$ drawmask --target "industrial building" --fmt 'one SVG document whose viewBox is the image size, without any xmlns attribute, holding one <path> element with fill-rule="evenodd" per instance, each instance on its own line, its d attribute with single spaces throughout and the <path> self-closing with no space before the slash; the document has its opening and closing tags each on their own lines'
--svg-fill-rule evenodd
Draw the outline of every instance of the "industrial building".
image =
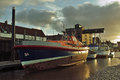
<svg viewBox="0 0 120 80">
<path fill-rule="evenodd" d="M 74 35 L 77 39 L 87 45 L 95 43 L 96 44 L 100 43 L 101 42 L 99 38 L 97 36 L 96 38 L 92 36 L 96 33 L 103 33 L 104 32 L 104 28 L 96 29 L 84 29 L 84 27 L 82 25 L 78 24 L 77 25 L 76 23 L 75 28 L 68 28 L 64 31 L 70 36 Z M 58 40 L 62 39 L 62 35 L 60 34 L 56 35 L 52 35 L 46 36 L 48 40 Z"/>
<path fill-rule="evenodd" d="M 77 24 L 76 23 L 75 28 L 67 28 L 66 30 L 67 34 L 71 36 L 71 35 L 75 35 L 77 39 L 87 45 L 94 43 L 93 42 L 93 34 L 91 33 L 84 33 L 84 29 L 85 30 L 83 26 L 79 24 Z"/>
</svg>

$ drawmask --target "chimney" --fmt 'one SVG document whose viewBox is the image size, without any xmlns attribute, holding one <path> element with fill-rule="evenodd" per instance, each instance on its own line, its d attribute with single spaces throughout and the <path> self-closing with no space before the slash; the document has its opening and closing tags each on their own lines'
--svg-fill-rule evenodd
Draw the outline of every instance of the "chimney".
<svg viewBox="0 0 120 80">
<path fill-rule="evenodd" d="M 37 30 L 35 33 L 35 39 L 36 41 L 37 34 Z"/>
<path fill-rule="evenodd" d="M 6 19 L 5 24 L 6 26 L 8 23 Z"/>
<path fill-rule="evenodd" d="M 7 19 L 4 24 L 5 29 L 7 29 L 7 23 L 8 25 Z"/>
<path fill-rule="evenodd" d="M 4 24 L 4 27 L 8 34 L 10 32 L 7 25 L 8 25 L 7 19 Z"/>
<path fill-rule="evenodd" d="M 24 28 L 24 41 L 26 38 L 25 39 L 26 31 Z"/>
</svg>

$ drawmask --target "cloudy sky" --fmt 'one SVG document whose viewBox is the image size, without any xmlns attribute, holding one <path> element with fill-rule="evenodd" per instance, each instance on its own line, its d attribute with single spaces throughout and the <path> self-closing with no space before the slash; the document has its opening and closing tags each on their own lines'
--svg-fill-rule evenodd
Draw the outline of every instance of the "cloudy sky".
<svg viewBox="0 0 120 80">
<path fill-rule="evenodd" d="M 16 25 L 26 27 L 33 28 L 42 29 L 43 31 L 46 35 L 55 34 L 61 33 L 62 30 L 64 30 L 63 25 L 63 23 L 66 28 L 73 28 L 75 24 L 79 24 L 83 25 L 86 29 L 101 28 L 105 28 L 105 32 L 102 34 L 101 35 L 101 39 L 106 40 L 110 40 L 113 42 L 120 41 L 120 0 L 0 0 L 0 22 L 4 22 L 6 19 L 10 25 L 11 24 L 12 14 L 12 7 L 15 6 L 16 8 Z"/>
</svg>

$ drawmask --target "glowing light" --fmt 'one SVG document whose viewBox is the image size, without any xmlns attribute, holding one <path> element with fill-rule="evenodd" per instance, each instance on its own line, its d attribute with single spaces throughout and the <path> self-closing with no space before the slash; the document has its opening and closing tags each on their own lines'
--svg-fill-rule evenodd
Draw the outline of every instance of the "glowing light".
<svg viewBox="0 0 120 80">
<path fill-rule="evenodd" d="M 120 0 L 98 0 L 98 4 L 102 6 L 113 3 L 113 2 L 117 2 L 120 3 Z"/>
<path fill-rule="evenodd" d="M 111 58 L 108 58 L 108 65 L 111 66 Z"/>
<path fill-rule="evenodd" d="M 98 63 L 97 64 L 97 59 L 94 60 L 95 67 L 97 67 Z"/>
<path fill-rule="evenodd" d="M 117 36 L 117 38 L 120 38 L 120 36 Z"/>
<path fill-rule="evenodd" d="M 17 5 L 21 5 L 24 1 L 25 0 L 13 0 L 12 3 L 13 4 Z"/>
<path fill-rule="evenodd" d="M 113 40 L 111 41 L 115 43 L 120 42 L 120 39 L 114 39 L 116 40 Z"/>
<path fill-rule="evenodd" d="M 56 21 L 56 19 L 53 15 L 51 18 L 51 20 Z"/>
</svg>

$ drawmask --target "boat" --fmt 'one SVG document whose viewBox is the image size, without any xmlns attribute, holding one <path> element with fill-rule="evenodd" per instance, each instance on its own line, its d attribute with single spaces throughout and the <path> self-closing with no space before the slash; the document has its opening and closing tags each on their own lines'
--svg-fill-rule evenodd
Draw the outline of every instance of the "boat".
<svg viewBox="0 0 120 80">
<path fill-rule="evenodd" d="M 91 51 L 95 54 L 89 54 L 88 53 L 88 58 L 89 56 L 90 55 L 90 57 L 94 56 L 94 58 L 97 57 L 95 58 L 100 58 L 109 57 L 110 53 L 110 49 L 108 45 L 107 44 L 95 45 L 97 44 L 92 44 L 88 46 L 90 48 L 90 52 Z"/>
<path fill-rule="evenodd" d="M 97 55 L 95 51 L 93 51 L 89 50 L 88 53 L 87 59 L 95 59 Z"/>
<path fill-rule="evenodd" d="M 88 53 L 88 57 L 86 58 L 91 59 L 95 59 L 97 55 L 96 53 L 98 49 L 98 45 L 92 44 L 88 45 L 89 49 L 90 48 Z"/>
<path fill-rule="evenodd" d="M 95 51 L 96 52 L 98 50 L 99 46 L 95 44 L 91 44 L 87 46 L 89 47 L 91 51 Z"/>
<path fill-rule="evenodd" d="M 110 51 L 110 53 L 108 57 L 112 58 L 115 57 L 115 52 L 114 51 Z"/>
<path fill-rule="evenodd" d="M 82 61 L 85 62 L 88 55 L 88 51 L 89 49 L 88 47 L 83 45 L 80 41 L 77 40 L 75 36 L 65 36 L 67 37 L 63 37 L 62 40 L 55 40 L 39 41 L 24 41 L 20 42 L 20 44 L 15 46 L 14 48 L 19 55 L 20 57 L 21 63 L 23 67 L 26 70 L 24 71 L 31 72 L 43 70 L 55 68 L 62 66 L 66 66 L 75 65 Z"/>
<path fill-rule="evenodd" d="M 110 54 L 110 49 L 108 45 L 101 45 L 96 52 L 97 56 L 97 58 L 101 58 L 108 57 Z"/>
</svg>

